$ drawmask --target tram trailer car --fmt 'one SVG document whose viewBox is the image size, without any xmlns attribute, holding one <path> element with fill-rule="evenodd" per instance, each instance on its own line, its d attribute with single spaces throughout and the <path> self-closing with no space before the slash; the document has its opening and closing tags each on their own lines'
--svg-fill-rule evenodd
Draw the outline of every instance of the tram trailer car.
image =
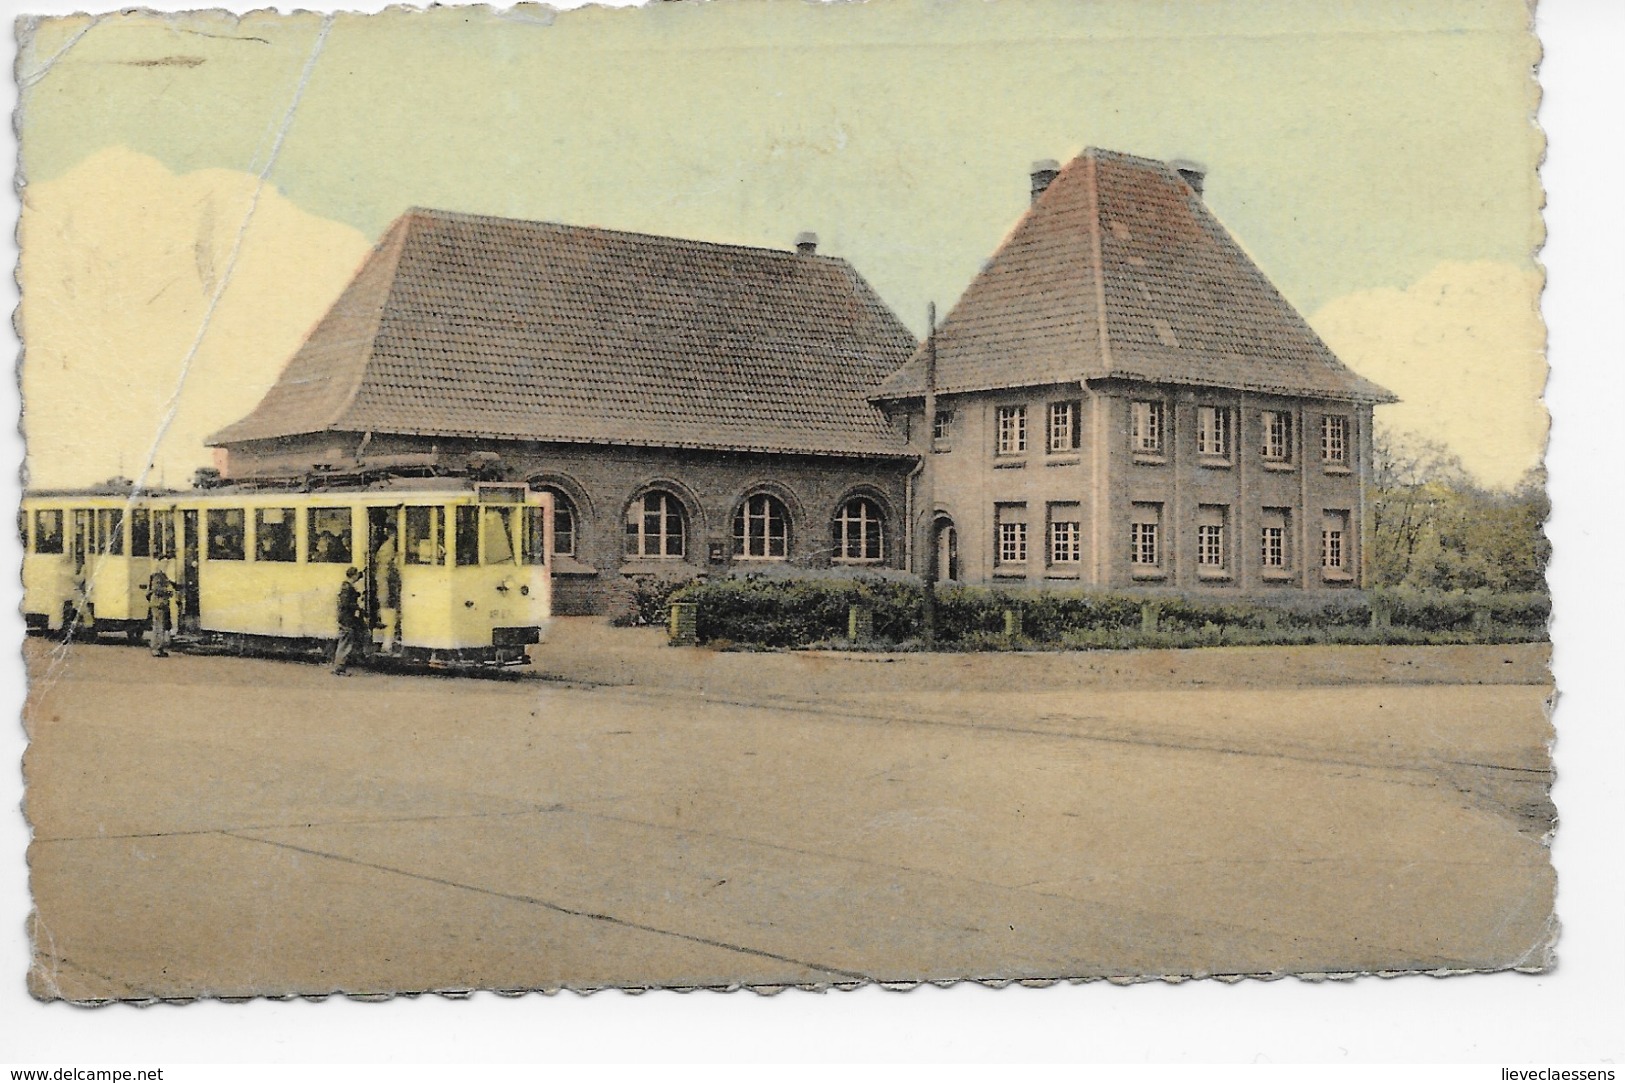
<svg viewBox="0 0 1625 1083">
<path fill-rule="evenodd" d="M 153 536 L 145 505 L 155 495 L 133 493 L 130 489 L 113 486 L 78 490 L 43 490 L 25 494 L 19 514 L 19 527 L 23 548 L 23 614 L 29 631 L 90 634 L 121 633 L 138 643 L 149 619 L 145 588 L 156 558 L 172 545 L 169 539 Z"/>
<path fill-rule="evenodd" d="M 551 613 L 552 496 L 518 484 L 396 477 L 366 485 L 293 491 L 254 487 L 227 487 L 192 491 L 149 502 L 154 519 L 166 519 L 178 542 L 180 627 L 217 636 L 236 649 L 301 651 L 322 648 L 338 637 L 337 596 L 347 567 L 359 568 L 373 629 L 374 656 L 433 666 L 526 664 L 528 646 L 542 641 Z"/>
</svg>

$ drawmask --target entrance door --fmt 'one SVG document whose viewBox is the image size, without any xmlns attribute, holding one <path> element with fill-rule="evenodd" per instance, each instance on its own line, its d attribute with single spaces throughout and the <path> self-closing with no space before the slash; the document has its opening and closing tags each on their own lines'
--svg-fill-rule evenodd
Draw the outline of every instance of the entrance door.
<svg viewBox="0 0 1625 1083">
<path fill-rule="evenodd" d="M 936 580 L 958 581 L 960 575 L 956 528 L 951 518 L 941 515 L 934 524 L 935 540 L 933 548 L 933 572 Z"/>
<path fill-rule="evenodd" d="M 95 548 L 95 512 L 89 509 L 74 509 L 72 513 L 71 558 L 73 568 L 77 572 L 81 570 Z"/>
<path fill-rule="evenodd" d="M 401 609 L 400 605 L 401 585 L 399 527 L 400 507 L 373 507 L 367 509 L 368 528 L 364 570 L 368 601 L 367 605 L 370 622 L 374 628 L 383 628 L 385 645 L 399 643 Z"/>
<path fill-rule="evenodd" d="M 180 579 L 179 590 L 181 609 L 178 623 L 183 630 L 196 631 L 200 624 L 199 555 L 198 511 L 194 510 L 182 510 L 181 515 L 180 562 L 179 571 Z"/>
</svg>

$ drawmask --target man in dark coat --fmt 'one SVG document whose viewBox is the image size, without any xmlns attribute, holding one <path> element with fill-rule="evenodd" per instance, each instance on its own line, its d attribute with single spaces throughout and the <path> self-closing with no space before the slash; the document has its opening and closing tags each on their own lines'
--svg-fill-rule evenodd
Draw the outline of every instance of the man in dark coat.
<svg viewBox="0 0 1625 1083">
<path fill-rule="evenodd" d="M 346 675 L 350 655 L 370 641 L 371 632 L 366 612 L 358 585 L 362 577 L 360 570 L 354 567 L 346 568 L 345 576 L 337 595 L 337 608 L 338 638 L 334 652 L 333 671 L 335 675 Z"/>
<path fill-rule="evenodd" d="M 160 565 L 154 568 L 146 586 L 146 597 L 148 602 L 151 638 L 151 650 L 154 657 L 167 657 L 172 628 L 171 606 L 174 596 L 174 585 Z"/>
</svg>

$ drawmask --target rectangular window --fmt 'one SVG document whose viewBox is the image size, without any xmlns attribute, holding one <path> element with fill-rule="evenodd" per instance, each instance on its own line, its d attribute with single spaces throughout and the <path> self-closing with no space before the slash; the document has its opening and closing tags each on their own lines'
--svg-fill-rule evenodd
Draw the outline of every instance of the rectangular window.
<svg viewBox="0 0 1625 1083">
<path fill-rule="evenodd" d="M 1347 511 L 1327 511 L 1323 517 L 1321 536 L 1321 566 L 1324 571 L 1334 576 L 1348 573 L 1350 566 L 1350 556 L 1347 543 L 1349 517 Z"/>
<path fill-rule="evenodd" d="M 1261 415 L 1263 440 L 1261 450 L 1262 456 L 1266 461 L 1279 462 L 1289 462 L 1291 452 L 1291 415 L 1284 411 L 1262 411 Z"/>
<path fill-rule="evenodd" d="M 1022 405 L 1000 405 L 996 411 L 997 455 L 1009 455 L 1024 454 L 1027 449 L 1026 418 L 1026 407 Z"/>
<path fill-rule="evenodd" d="M 1230 453 L 1231 412 L 1228 407 L 1203 405 L 1197 407 L 1197 450 L 1199 455 L 1207 459 L 1228 460 Z"/>
<path fill-rule="evenodd" d="M 34 552 L 38 554 L 51 555 L 61 555 L 64 551 L 63 512 L 59 509 L 40 509 L 34 513 Z"/>
<path fill-rule="evenodd" d="M 999 504 L 995 508 L 996 530 L 996 563 L 1000 565 L 1024 565 L 1028 558 L 1028 534 L 1027 509 L 1025 504 Z"/>
<path fill-rule="evenodd" d="M 1159 455 L 1164 452 L 1165 430 L 1165 404 L 1159 400 L 1136 400 L 1131 403 L 1131 447 L 1136 454 Z"/>
<path fill-rule="evenodd" d="M 1080 446 L 1080 422 L 1081 404 L 1078 400 L 1049 403 L 1047 422 L 1047 448 L 1050 453 L 1064 453 L 1078 450 Z"/>
<path fill-rule="evenodd" d="M 473 566 L 479 563 L 478 543 L 479 537 L 479 508 L 475 506 L 461 505 L 456 507 L 454 520 L 455 532 L 454 561 L 457 566 Z"/>
<path fill-rule="evenodd" d="M 1070 566 L 1081 563 L 1081 519 L 1078 505 L 1074 503 L 1057 503 L 1049 505 L 1048 514 L 1047 540 L 1048 560 L 1051 565 Z"/>
<path fill-rule="evenodd" d="M 207 558 L 212 561 L 241 561 L 245 559 L 245 510 L 238 508 L 208 509 L 206 516 Z"/>
<path fill-rule="evenodd" d="M 1347 462 L 1348 430 L 1348 418 L 1340 415 L 1325 415 L 1322 419 L 1322 460 L 1329 466 L 1345 466 Z"/>
<path fill-rule="evenodd" d="M 1161 568 L 1161 538 L 1160 534 L 1162 505 L 1150 503 L 1137 503 L 1132 506 L 1130 530 L 1130 561 L 1136 570 L 1144 571 Z"/>
<path fill-rule="evenodd" d="M 1289 513 L 1287 509 L 1265 508 L 1261 516 L 1260 553 L 1261 565 L 1265 572 L 1283 572 L 1289 570 L 1291 566 L 1289 527 Z"/>
<path fill-rule="evenodd" d="M 937 409 L 935 413 L 932 428 L 932 437 L 934 445 L 948 445 L 951 441 L 954 417 L 954 412 L 949 409 Z"/>
<path fill-rule="evenodd" d="M 123 509 L 99 509 L 97 513 L 98 527 L 97 534 L 100 541 L 99 551 L 115 555 L 123 555 L 123 530 L 124 514 Z"/>
<path fill-rule="evenodd" d="M 1197 563 L 1199 572 L 1211 574 L 1223 571 L 1227 565 L 1226 534 L 1227 508 L 1217 505 L 1203 505 L 1198 508 L 1197 523 Z"/>
<path fill-rule="evenodd" d="M 291 562 L 296 561 L 296 541 L 295 508 L 267 508 L 255 510 L 255 557 L 256 561 Z"/>
<path fill-rule="evenodd" d="M 430 566 L 439 566 L 445 563 L 445 508 L 437 506 L 408 506 L 405 510 L 405 563 L 409 565 Z"/>
<path fill-rule="evenodd" d="M 142 508 L 133 511 L 131 518 L 131 557 L 150 557 L 160 559 L 171 559 L 175 554 L 174 520 L 171 512 L 153 511 Z"/>
<path fill-rule="evenodd" d="M 481 540 L 482 554 L 482 563 L 489 565 L 516 564 L 516 552 L 513 542 L 513 508 L 509 506 L 487 506 L 483 508 Z"/>
<path fill-rule="evenodd" d="M 307 527 L 308 561 L 318 563 L 351 564 L 353 555 L 352 538 L 352 509 L 345 507 L 316 507 L 309 509 Z"/>
<path fill-rule="evenodd" d="M 137 508 L 131 514 L 131 556 L 136 558 L 152 556 L 152 523 L 153 513 L 146 508 Z"/>
<path fill-rule="evenodd" d="M 527 506 L 524 511 L 523 528 L 522 563 L 533 566 L 546 563 L 546 538 L 547 516 L 545 508 L 537 506 Z"/>
</svg>

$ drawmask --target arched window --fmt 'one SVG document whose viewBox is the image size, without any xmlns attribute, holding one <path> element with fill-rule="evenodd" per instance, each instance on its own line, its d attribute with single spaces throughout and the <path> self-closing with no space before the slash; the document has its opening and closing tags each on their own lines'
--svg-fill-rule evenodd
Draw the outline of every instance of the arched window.
<svg viewBox="0 0 1625 1083">
<path fill-rule="evenodd" d="M 746 559 L 782 560 L 788 557 L 789 518 L 784 504 L 774 496 L 764 493 L 749 496 L 735 511 L 733 527 L 735 557 Z"/>
<path fill-rule="evenodd" d="M 882 561 L 885 555 L 883 518 L 878 503 L 869 497 L 855 497 L 842 504 L 833 523 L 833 553 L 835 561 L 850 563 L 873 563 Z"/>
<path fill-rule="evenodd" d="M 554 555 L 575 557 L 577 553 L 578 533 L 578 518 L 576 508 L 573 502 L 565 492 L 556 486 L 544 486 L 541 491 L 551 494 L 554 504 L 554 532 L 553 551 Z"/>
<path fill-rule="evenodd" d="M 682 558 L 685 552 L 685 524 L 682 504 L 673 494 L 662 490 L 652 490 L 634 501 L 628 506 L 626 518 L 626 552 L 628 556 L 653 559 Z"/>
</svg>

